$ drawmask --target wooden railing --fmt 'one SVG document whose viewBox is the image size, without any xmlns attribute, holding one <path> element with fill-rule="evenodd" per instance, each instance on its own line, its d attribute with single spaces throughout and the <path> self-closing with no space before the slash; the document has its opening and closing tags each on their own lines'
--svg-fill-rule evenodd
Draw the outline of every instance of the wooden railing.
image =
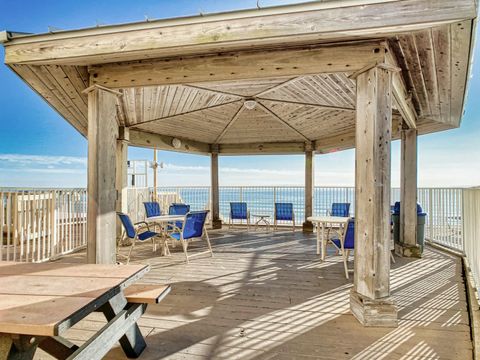
<svg viewBox="0 0 480 360">
<path fill-rule="evenodd" d="M 9 261 L 42 262 L 76 250 L 85 246 L 86 242 L 86 230 L 87 198 L 85 189 L 54 190 L 14 190 L 0 189 L 0 260 Z"/>
</svg>

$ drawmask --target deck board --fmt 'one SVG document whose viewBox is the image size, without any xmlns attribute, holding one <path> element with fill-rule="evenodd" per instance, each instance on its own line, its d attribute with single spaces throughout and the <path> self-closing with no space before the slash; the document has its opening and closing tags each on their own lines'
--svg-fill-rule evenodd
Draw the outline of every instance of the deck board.
<svg viewBox="0 0 480 360">
<path fill-rule="evenodd" d="M 132 262 L 151 264 L 151 270 L 141 282 L 156 284 L 171 283 L 172 291 L 160 304 L 150 305 L 139 324 L 148 346 L 140 359 L 400 359 L 472 359 L 472 349 L 464 285 L 459 258 L 428 247 L 422 260 L 398 259 L 392 267 L 392 294 L 399 306 L 399 327 L 395 329 L 375 328 L 363 328 L 349 312 L 348 296 L 352 282 L 345 279 L 340 257 L 329 256 L 323 264 L 315 253 L 315 237 L 289 231 L 274 233 L 234 231 L 214 231 L 210 233 L 215 255 L 195 258 L 186 266 L 179 246 L 173 249 L 171 257 L 153 256 L 150 244 L 136 248 Z M 69 339 L 80 344 L 106 322 L 96 313 L 70 330 Z M 107 359 L 125 359 L 120 347 L 116 347 L 107 355 Z M 82 261 L 85 254 L 79 253 L 68 258 Z M 49 359 L 45 354 L 39 352 L 37 359 Z M 192 252 L 204 244 L 192 245 Z"/>
</svg>

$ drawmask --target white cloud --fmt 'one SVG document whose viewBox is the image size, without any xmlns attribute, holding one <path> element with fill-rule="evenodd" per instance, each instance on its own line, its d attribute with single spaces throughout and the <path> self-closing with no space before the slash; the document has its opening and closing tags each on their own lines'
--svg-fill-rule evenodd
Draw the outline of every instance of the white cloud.
<svg viewBox="0 0 480 360">
<path fill-rule="evenodd" d="M 87 166 L 87 158 L 85 157 L 57 156 L 39 155 L 8 154 L 0 154 L 0 163 L 6 163 L 10 166 L 28 166 L 32 165 L 43 166 L 41 165 L 50 166 L 63 166 L 68 165 Z"/>
</svg>

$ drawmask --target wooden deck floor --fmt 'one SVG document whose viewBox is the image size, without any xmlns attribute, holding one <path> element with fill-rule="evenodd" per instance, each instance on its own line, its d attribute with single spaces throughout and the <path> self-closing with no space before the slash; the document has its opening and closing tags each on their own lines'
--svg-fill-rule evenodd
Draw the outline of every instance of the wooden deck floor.
<svg viewBox="0 0 480 360">
<path fill-rule="evenodd" d="M 459 258 L 428 247 L 423 259 L 414 261 L 398 258 L 392 269 L 392 293 L 399 307 L 400 326 L 394 329 L 362 327 L 349 312 L 348 294 L 352 283 L 345 279 L 340 257 L 330 256 L 323 264 L 316 255 L 314 237 L 288 231 L 272 234 L 237 231 L 210 231 L 214 246 L 215 258 L 206 256 L 192 259 L 190 264 L 186 265 L 179 246 L 172 253 L 172 257 L 152 257 L 151 244 L 136 248 L 134 262 L 149 263 L 152 268 L 144 281 L 152 283 L 169 283 L 173 285 L 172 293 L 159 305 L 150 306 L 140 323 L 148 345 L 140 359 L 433 359 L 472 359 L 472 349 L 465 291 Z M 69 338 L 75 342 L 82 343 L 106 322 L 98 313 L 70 329 Z M 117 346 L 108 354 L 107 359 L 121 359 L 126 358 Z M 78 254 L 61 261 L 83 260 L 84 254 Z M 38 353 L 37 359 L 49 358 L 44 354 Z"/>
</svg>

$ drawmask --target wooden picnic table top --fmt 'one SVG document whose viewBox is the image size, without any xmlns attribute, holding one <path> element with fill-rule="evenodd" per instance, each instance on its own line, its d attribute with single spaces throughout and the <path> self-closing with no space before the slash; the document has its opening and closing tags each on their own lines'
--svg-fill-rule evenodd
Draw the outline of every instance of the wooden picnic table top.
<svg viewBox="0 0 480 360">
<path fill-rule="evenodd" d="M 113 265 L 49 263 L 39 264 L 9 262 L 0 262 L 0 333 L 21 334 L 44 336 L 56 336 L 83 317 L 82 313 L 91 312 L 143 276 L 149 269 L 149 265 Z"/>
</svg>

